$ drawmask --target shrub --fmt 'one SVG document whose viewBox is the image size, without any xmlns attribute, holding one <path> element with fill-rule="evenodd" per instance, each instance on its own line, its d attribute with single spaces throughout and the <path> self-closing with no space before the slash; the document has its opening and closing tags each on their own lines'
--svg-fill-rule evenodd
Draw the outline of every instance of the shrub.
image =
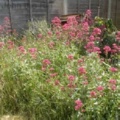
<svg viewBox="0 0 120 120">
<path fill-rule="evenodd" d="M 6 42 L 0 42 L 0 84 L 1 82 L 0 91 L 0 103 L 1 109 L 0 114 L 15 114 L 24 116 L 31 120 L 38 120 L 42 119 L 47 120 L 57 120 L 55 119 L 64 120 L 101 120 L 108 119 L 110 120 L 119 119 L 120 105 L 119 95 L 120 89 L 120 75 L 119 66 L 115 67 L 100 58 L 101 50 L 97 46 L 102 33 L 103 32 L 100 28 L 91 26 L 92 22 L 88 23 L 88 17 L 90 17 L 90 11 L 88 11 L 87 14 L 79 25 L 74 17 L 68 18 L 68 23 L 63 26 L 60 25 L 60 20 L 56 17 L 54 21 L 51 21 L 55 23 L 52 29 L 45 27 L 46 31 L 42 30 L 41 31 L 32 29 L 28 30 L 24 36 L 21 41 L 20 46 L 16 45 L 11 39 Z M 105 49 L 108 53 L 112 49 L 106 44 Z M 33 30 L 35 35 L 31 35 Z M 117 39 L 120 37 L 118 35 Z"/>
</svg>

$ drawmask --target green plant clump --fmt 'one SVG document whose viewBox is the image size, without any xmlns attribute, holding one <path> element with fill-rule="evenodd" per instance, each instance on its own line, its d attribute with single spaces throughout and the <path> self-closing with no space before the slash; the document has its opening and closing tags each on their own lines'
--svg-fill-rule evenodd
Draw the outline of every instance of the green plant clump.
<svg viewBox="0 0 120 120">
<path fill-rule="evenodd" d="M 53 24 L 51 28 L 47 26 L 47 23 L 43 22 L 44 24 L 37 22 L 33 24 L 25 33 L 19 43 L 13 41 L 18 37 L 16 36 L 10 36 L 3 42 L 3 36 L 1 37 L 0 48 L 0 105 L 1 109 L 0 112 L 0 116 L 5 115 L 15 115 L 22 116 L 28 120 L 85 120 L 120 120 L 120 77 L 119 48 L 119 30 L 114 35 L 114 42 L 110 45 L 108 37 L 102 32 L 110 32 L 102 29 L 98 23 L 92 23 L 89 18 L 92 12 L 87 11 L 84 18 L 82 19 L 80 23 L 76 20 L 74 16 L 70 17 L 65 25 L 61 25 L 60 19 L 56 17 L 52 21 Z M 110 62 L 112 58 L 109 54 L 117 58 L 118 62 L 114 64 Z M 106 43 L 102 43 L 106 40 L 104 39 L 108 39 Z M 104 59 L 101 56 L 103 53 Z"/>
</svg>

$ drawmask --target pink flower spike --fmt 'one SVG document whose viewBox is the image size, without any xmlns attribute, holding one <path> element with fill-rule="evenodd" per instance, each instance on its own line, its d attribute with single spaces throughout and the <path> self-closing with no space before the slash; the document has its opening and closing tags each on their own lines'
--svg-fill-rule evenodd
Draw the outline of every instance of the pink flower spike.
<svg viewBox="0 0 120 120">
<path fill-rule="evenodd" d="M 84 22 L 83 24 L 82 22 L 82 27 L 83 31 L 87 32 L 89 30 L 89 26 L 88 22 Z"/>
<path fill-rule="evenodd" d="M 50 77 L 54 77 L 58 75 L 58 73 L 54 73 L 50 74 Z"/>
<path fill-rule="evenodd" d="M 117 68 L 113 67 L 112 66 L 109 70 L 112 72 L 117 72 L 119 70 Z"/>
<path fill-rule="evenodd" d="M 10 21 L 9 17 L 5 17 L 4 20 L 5 21 Z"/>
<path fill-rule="evenodd" d="M 38 38 L 42 38 L 42 34 L 38 34 L 37 36 Z"/>
<path fill-rule="evenodd" d="M 73 81 L 75 80 L 75 76 L 71 75 L 69 75 L 68 78 L 68 80 Z"/>
<path fill-rule="evenodd" d="M 68 24 L 65 24 L 62 26 L 63 30 L 67 31 L 65 30 L 69 30 L 70 26 Z"/>
<path fill-rule="evenodd" d="M 90 41 L 95 41 L 95 38 L 92 34 L 89 38 Z"/>
<path fill-rule="evenodd" d="M 118 88 L 117 87 L 116 85 L 113 85 L 109 88 L 112 88 L 110 89 L 114 91 Z"/>
<path fill-rule="evenodd" d="M 75 105 L 75 110 L 79 110 L 83 105 L 82 101 L 81 100 L 77 100 L 75 101 L 76 107 Z"/>
<path fill-rule="evenodd" d="M 48 35 L 50 35 L 51 37 L 52 33 L 51 31 L 50 31 L 48 31 Z"/>
<path fill-rule="evenodd" d="M 74 25 L 78 25 L 78 23 L 75 16 L 70 16 L 69 18 L 68 16 L 67 23 L 67 24 L 71 26 Z"/>
<path fill-rule="evenodd" d="M 100 35 L 101 33 L 101 29 L 97 28 L 94 28 L 93 31 L 92 35 Z"/>
<path fill-rule="evenodd" d="M 90 9 L 89 9 L 86 11 L 86 15 L 90 17 L 91 17 L 91 15 L 92 13 Z"/>
<path fill-rule="evenodd" d="M 53 69 L 52 67 L 48 70 L 53 71 L 54 71 L 54 67 Z"/>
<path fill-rule="evenodd" d="M 99 47 L 93 47 L 93 52 L 95 52 L 99 54 L 101 53 L 101 51 Z"/>
<path fill-rule="evenodd" d="M 111 48 L 108 46 L 106 46 L 102 49 L 106 52 L 111 52 Z"/>
<path fill-rule="evenodd" d="M 47 70 L 45 69 L 47 68 L 42 66 L 41 70 L 43 71 Z"/>
<path fill-rule="evenodd" d="M 55 43 L 51 41 L 51 42 L 48 43 L 49 48 L 53 48 L 55 45 Z"/>
<path fill-rule="evenodd" d="M 116 40 L 120 41 L 120 31 L 117 31 L 116 38 Z"/>
<path fill-rule="evenodd" d="M 78 105 L 76 105 L 75 108 L 76 111 L 80 109 L 80 106 Z"/>
<path fill-rule="evenodd" d="M 30 55 L 31 54 L 35 54 L 37 52 L 37 48 L 29 48 Z"/>
<path fill-rule="evenodd" d="M 86 74 L 86 71 L 84 67 L 79 67 L 78 70 L 79 74 Z"/>
<path fill-rule="evenodd" d="M 109 82 L 111 84 L 116 84 L 118 82 L 114 79 L 110 79 Z"/>
<path fill-rule="evenodd" d="M 26 50 L 25 50 L 24 46 L 19 46 L 18 48 L 20 52 L 21 53 L 26 54 Z"/>
<path fill-rule="evenodd" d="M 90 94 L 91 97 L 96 97 L 96 95 L 97 95 L 95 91 L 91 91 Z"/>
<path fill-rule="evenodd" d="M 51 64 L 50 60 L 49 59 L 45 59 L 42 61 L 43 65 L 47 66 L 47 65 Z"/>
<path fill-rule="evenodd" d="M 75 57 L 71 54 L 70 54 L 66 57 L 70 60 L 73 60 L 74 58 Z"/>
<path fill-rule="evenodd" d="M 99 91 L 103 91 L 104 89 L 104 87 L 102 86 L 98 86 L 97 89 Z"/>
<path fill-rule="evenodd" d="M 58 17 L 54 17 L 54 19 L 52 21 L 53 25 L 60 26 L 61 25 L 61 21 Z"/>
</svg>

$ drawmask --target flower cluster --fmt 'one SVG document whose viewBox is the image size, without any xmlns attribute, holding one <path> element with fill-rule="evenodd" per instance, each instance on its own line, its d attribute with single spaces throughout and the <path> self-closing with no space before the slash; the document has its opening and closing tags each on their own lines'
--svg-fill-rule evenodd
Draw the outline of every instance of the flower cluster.
<svg viewBox="0 0 120 120">
<path fill-rule="evenodd" d="M 80 100 L 76 100 L 75 102 L 76 106 L 75 104 L 75 110 L 79 110 L 83 105 L 82 101 Z"/>
</svg>

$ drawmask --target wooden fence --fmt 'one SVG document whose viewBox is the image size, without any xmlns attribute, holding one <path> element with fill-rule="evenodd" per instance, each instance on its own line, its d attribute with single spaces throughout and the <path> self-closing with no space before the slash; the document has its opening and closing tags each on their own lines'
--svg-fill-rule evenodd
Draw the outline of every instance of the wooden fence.
<svg viewBox="0 0 120 120">
<path fill-rule="evenodd" d="M 28 21 L 37 20 L 41 20 L 46 19 L 49 23 L 54 16 L 59 16 L 64 14 L 64 0 L 0 0 L 0 25 L 2 22 L 4 17 L 7 16 L 11 19 L 11 28 L 13 28 L 21 31 L 22 30 L 24 29 Z M 85 12 L 86 9 L 91 9 L 93 13 L 93 17 L 97 15 L 102 17 L 107 18 L 108 14 L 108 0 L 67 0 L 67 14 L 76 13 L 81 13 Z M 120 22 L 119 24 L 120 16 L 119 17 L 120 9 L 120 0 L 112 0 L 112 7 L 111 17 L 116 25 L 119 27 L 120 27 Z"/>
</svg>

